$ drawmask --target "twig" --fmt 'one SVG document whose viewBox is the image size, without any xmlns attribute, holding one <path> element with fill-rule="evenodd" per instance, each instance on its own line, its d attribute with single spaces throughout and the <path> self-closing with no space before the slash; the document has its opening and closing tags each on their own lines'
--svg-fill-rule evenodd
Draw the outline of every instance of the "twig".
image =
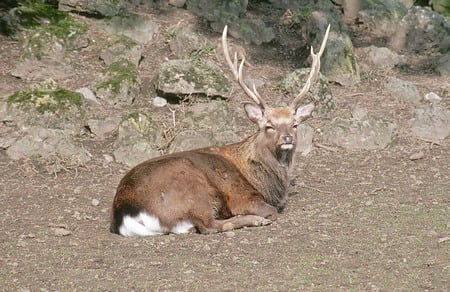
<svg viewBox="0 0 450 292">
<path fill-rule="evenodd" d="M 429 146 L 433 146 L 431 145 L 435 144 L 439 146 L 443 146 L 442 145 L 441 143 L 434 140 L 432 140 L 424 138 L 416 137 L 416 139 L 432 144 Z"/>
<path fill-rule="evenodd" d="M 312 190 L 322 193 L 329 194 L 334 194 L 333 192 L 321 190 L 313 187 L 307 186 L 306 184 L 302 183 L 300 183 L 300 186 Z"/>
<path fill-rule="evenodd" d="M 171 109 L 168 105 L 168 108 L 171 112 L 172 113 L 172 117 L 173 127 L 177 126 L 176 125 L 176 114 L 175 116 L 176 111 L 175 109 Z"/>
<path fill-rule="evenodd" d="M 316 147 L 324 149 L 335 153 L 339 151 L 335 148 L 321 144 L 316 142 L 316 143 L 313 144 L 316 146 Z"/>
</svg>

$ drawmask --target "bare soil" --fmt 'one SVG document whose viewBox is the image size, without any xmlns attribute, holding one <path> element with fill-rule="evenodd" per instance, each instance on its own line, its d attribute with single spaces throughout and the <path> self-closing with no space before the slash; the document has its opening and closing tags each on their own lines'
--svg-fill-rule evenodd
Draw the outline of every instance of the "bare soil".
<svg viewBox="0 0 450 292">
<path fill-rule="evenodd" d="M 426 69 L 432 65 L 426 52 L 422 55 L 408 55 L 409 71 L 378 71 L 362 72 L 362 82 L 352 87 L 331 86 L 338 105 L 337 113 L 358 105 L 367 108 L 372 115 L 398 122 L 400 130 L 393 144 L 387 150 L 350 152 L 327 145 L 321 147 L 320 130 L 331 122 L 331 118 L 316 118 L 307 122 L 317 130 L 315 136 L 318 147 L 306 157 L 297 156 L 292 178 L 291 196 L 286 209 L 279 219 L 270 226 L 237 230 L 232 233 L 207 235 L 170 235 L 139 238 L 125 238 L 108 232 L 110 208 L 117 184 L 127 170 L 123 165 L 105 162 L 103 155 L 112 152 L 111 140 L 101 141 L 85 136 L 80 140 L 93 155 L 93 160 L 85 166 L 53 174 L 45 172 L 45 164 L 36 159 L 12 161 L 0 150 L 0 251 L 0 290 L 11 291 L 260 291 L 348 290 L 419 291 L 425 290 L 448 291 L 450 284 L 450 146 L 448 138 L 438 143 L 416 139 L 410 135 L 407 125 L 412 116 L 412 106 L 399 103 L 381 91 L 387 77 L 394 76 L 413 82 L 422 94 L 433 90 L 443 98 L 442 102 L 448 109 L 450 104 L 448 81 Z M 214 44 L 220 36 L 210 32 L 185 10 L 172 10 L 152 16 L 161 26 L 159 35 L 146 48 L 140 69 L 144 83 L 143 99 L 126 111 L 145 106 L 151 109 L 152 81 L 155 70 L 165 58 L 172 58 L 165 41 L 167 33 L 180 26 L 191 26 L 207 35 Z M 275 48 L 266 50 L 242 44 L 247 50 L 253 67 L 248 67 L 247 74 L 265 80 L 267 85 L 261 94 L 271 103 L 283 96 L 276 87 L 277 82 L 292 69 L 300 65 Z M 4 36 L 0 36 L 0 94 L 27 88 L 27 82 L 12 78 L 9 74 L 18 57 L 19 45 Z M 245 120 L 240 104 L 247 98 L 237 89 L 230 102 L 241 112 L 238 134 L 244 137 L 256 129 Z M 94 47 L 82 51 L 76 69 L 80 72 L 93 66 L 102 66 Z M 74 79 L 65 81 L 65 86 L 74 89 L 85 85 L 86 71 Z M 161 121 L 172 122 L 172 114 L 168 107 L 155 112 Z M 423 158 L 411 161 L 410 156 L 422 151 Z M 96 108 L 106 113 L 108 109 Z"/>
</svg>

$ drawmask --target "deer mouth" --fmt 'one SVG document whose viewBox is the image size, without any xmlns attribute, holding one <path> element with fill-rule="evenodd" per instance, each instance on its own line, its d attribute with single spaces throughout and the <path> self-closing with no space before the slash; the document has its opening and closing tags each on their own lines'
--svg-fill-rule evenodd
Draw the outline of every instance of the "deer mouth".
<svg viewBox="0 0 450 292">
<path fill-rule="evenodd" d="M 294 148 L 294 144 L 292 143 L 284 143 L 279 146 L 280 150 L 292 150 Z"/>
</svg>

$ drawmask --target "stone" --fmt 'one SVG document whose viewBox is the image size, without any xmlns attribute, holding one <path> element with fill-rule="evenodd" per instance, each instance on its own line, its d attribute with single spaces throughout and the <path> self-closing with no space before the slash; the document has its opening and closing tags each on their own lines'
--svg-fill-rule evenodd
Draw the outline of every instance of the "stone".
<svg viewBox="0 0 450 292">
<path fill-rule="evenodd" d="M 386 93 L 400 102 L 404 102 L 414 104 L 418 104 L 421 99 L 420 95 L 416 87 L 410 82 L 393 77 L 390 77 L 385 85 L 384 90 Z"/>
<path fill-rule="evenodd" d="M 48 79 L 35 85 L 28 90 L 15 92 L 7 98 L 7 115 L 20 129 L 27 129 L 31 127 L 43 125 L 48 128 L 59 129 L 64 130 L 67 135 L 79 134 L 84 125 L 85 110 L 83 96 L 79 93 L 75 92 L 59 87 L 57 83 L 52 79 Z"/>
<path fill-rule="evenodd" d="M 100 103 L 97 99 L 97 98 L 94 92 L 90 89 L 86 87 L 83 87 L 78 89 L 75 91 L 83 95 L 84 99 L 88 104 L 95 105 L 99 105 Z"/>
<path fill-rule="evenodd" d="M 361 150 L 359 149 L 369 150 L 384 149 L 391 143 L 397 127 L 396 123 L 389 122 L 372 116 L 368 114 L 366 109 L 358 107 L 353 110 L 350 117 L 345 117 L 336 118 L 323 132 L 323 138 L 325 142 L 339 146 L 349 150 Z"/>
<path fill-rule="evenodd" d="M 124 0 L 88 0 L 90 1 L 82 0 L 58 0 L 58 6 L 61 11 L 72 11 L 82 13 L 86 13 L 95 15 L 99 15 L 103 17 L 112 17 L 117 15 L 121 12 L 124 7 Z"/>
<path fill-rule="evenodd" d="M 433 11 L 428 7 L 413 6 L 407 12 L 396 27 L 397 29 L 391 36 L 391 42 L 398 44 L 392 47 L 397 50 L 401 50 L 405 49 L 419 53 L 437 51 L 442 44 L 443 40 L 448 41 L 450 33 L 450 26 L 448 20 L 443 16 Z M 398 39 L 403 40 L 399 45 L 398 43 Z"/>
<path fill-rule="evenodd" d="M 373 46 L 366 47 L 359 50 L 362 54 L 366 55 L 366 60 L 367 58 L 368 64 L 364 67 L 365 71 L 368 71 L 373 68 L 380 69 L 389 69 L 394 68 L 398 64 L 404 61 L 404 58 L 396 53 L 385 47 L 378 47 L 371 45 Z"/>
<path fill-rule="evenodd" d="M 64 64 L 60 62 L 53 60 L 46 59 L 42 60 L 35 60 L 25 59 L 18 62 L 15 67 L 11 72 L 12 76 L 23 79 L 29 81 L 43 81 L 50 78 L 56 81 L 63 80 L 69 78 L 74 75 L 74 67 L 70 64 Z"/>
<path fill-rule="evenodd" d="M 435 141 L 442 140 L 446 138 L 450 135 L 450 111 L 440 105 L 435 103 L 432 103 L 427 105 L 421 106 L 414 110 L 414 117 L 411 123 L 411 130 L 413 134 L 417 137 L 428 140 Z"/>
<path fill-rule="evenodd" d="M 33 157 L 37 157 L 43 159 L 48 165 L 48 170 L 52 172 L 57 172 L 64 168 L 69 168 L 83 165 L 91 160 L 91 155 L 87 150 L 82 147 L 77 145 L 63 130 L 53 129 L 49 129 L 37 127 L 30 128 L 6 150 L 6 154 L 12 159 L 15 160 Z"/>
<path fill-rule="evenodd" d="M 162 64 L 161 68 L 158 73 L 154 81 L 156 91 L 163 96 L 171 96 L 182 97 L 194 94 L 202 96 L 217 96 L 227 98 L 231 96 L 231 85 L 220 68 L 212 62 L 194 62 L 190 60 L 171 60 Z"/>
<path fill-rule="evenodd" d="M 111 34 L 121 34 L 126 36 L 130 38 L 143 45 L 147 44 L 152 40 L 154 35 L 158 32 L 159 28 L 158 24 L 155 23 L 149 19 L 141 15 L 129 13 L 118 15 L 113 17 L 106 22 L 104 26 L 105 31 Z"/>
<path fill-rule="evenodd" d="M 174 36 L 170 39 L 169 46 L 170 50 L 179 58 L 188 58 L 192 53 L 197 52 L 201 52 L 205 46 L 208 42 L 206 38 L 196 33 L 191 30 L 185 29 L 181 29 L 173 32 Z"/>
<path fill-rule="evenodd" d="M 297 143 L 296 152 L 302 154 L 300 155 L 305 156 L 309 154 L 313 149 L 313 140 L 314 130 L 312 127 L 305 124 L 300 124 L 297 129 Z"/>
<path fill-rule="evenodd" d="M 133 64 L 137 67 L 139 63 L 142 58 L 143 46 L 139 43 L 127 36 L 123 35 L 112 35 L 107 41 L 101 50 L 100 57 L 104 62 L 108 66 L 115 62 L 123 60 L 127 60 Z"/>
<path fill-rule="evenodd" d="M 113 154 L 117 162 L 122 163 L 130 167 L 134 166 L 139 163 L 157 156 L 161 154 L 158 150 L 163 141 L 161 132 L 148 114 L 140 112 L 136 112 L 129 115 L 119 124 L 117 137 L 114 143 L 114 150 Z"/>
<path fill-rule="evenodd" d="M 187 109 L 181 122 L 184 128 L 173 140 L 169 148 L 169 153 L 200 148 L 210 146 L 221 146 L 239 141 L 239 137 L 235 133 L 235 114 L 230 106 L 224 101 L 212 101 L 205 103 L 198 103 L 193 105 Z"/>
<path fill-rule="evenodd" d="M 257 18 L 250 19 L 242 17 L 246 14 L 248 0 L 228 1 L 191 0 L 186 3 L 187 9 L 197 15 L 207 20 L 210 24 L 212 29 L 217 32 L 222 32 L 223 28 L 226 24 L 229 26 L 229 34 L 236 38 L 241 39 L 248 43 L 260 44 L 272 41 L 275 37 L 275 35 L 272 28 L 267 26 L 261 19 Z"/>
<path fill-rule="evenodd" d="M 152 104 L 156 107 L 163 107 L 167 105 L 167 101 L 166 99 L 162 97 L 157 96 L 153 99 Z"/>
<path fill-rule="evenodd" d="M 327 114 L 334 110 L 336 106 L 335 100 L 332 94 L 331 90 L 328 85 L 328 79 L 319 72 L 319 76 L 314 84 L 311 86 L 310 91 L 307 96 L 314 101 L 316 106 L 315 111 L 321 114 Z M 311 68 L 302 68 L 294 71 L 286 76 L 286 77 L 282 82 L 283 89 L 287 91 L 292 97 L 292 99 L 300 92 L 308 78 Z"/>
<path fill-rule="evenodd" d="M 350 37 L 345 33 L 339 33 L 332 31 L 330 31 L 329 37 L 325 51 L 321 59 L 322 64 L 321 67 L 321 72 L 330 80 L 346 86 L 354 85 L 360 81 L 359 65 L 358 65 L 355 51 Z M 316 53 L 320 48 L 317 44 L 314 48 Z"/>
<path fill-rule="evenodd" d="M 131 105 L 139 95 L 141 91 L 141 81 L 136 66 L 131 61 L 124 59 L 119 59 L 121 60 L 111 63 L 104 71 L 104 76 L 100 82 L 96 86 L 95 92 L 97 96 L 111 105 Z"/>
<path fill-rule="evenodd" d="M 90 119 L 86 122 L 90 130 L 95 136 L 98 140 L 103 140 L 112 135 L 112 134 L 118 127 L 121 121 L 120 117 L 109 116 L 101 119 Z"/>
</svg>

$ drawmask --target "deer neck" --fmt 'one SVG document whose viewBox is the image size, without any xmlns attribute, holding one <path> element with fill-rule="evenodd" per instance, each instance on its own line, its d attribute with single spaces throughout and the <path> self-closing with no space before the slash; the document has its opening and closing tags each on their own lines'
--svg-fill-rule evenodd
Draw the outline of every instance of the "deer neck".
<svg viewBox="0 0 450 292">
<path fill-rule="evenodd" d="M 260 135 L 256 134 L 251 136 L 241 143 L 235 144 L 232 152 L 233 158 L 241 172 L 247 179 L 264 197 L 268 203 L 276 207 L 281 211 L 284 207 L 289 181 L 288 175 L 292 163 L 292 153 L 278 153 L 267 148 L 262 143 Z"/>
</svg>

